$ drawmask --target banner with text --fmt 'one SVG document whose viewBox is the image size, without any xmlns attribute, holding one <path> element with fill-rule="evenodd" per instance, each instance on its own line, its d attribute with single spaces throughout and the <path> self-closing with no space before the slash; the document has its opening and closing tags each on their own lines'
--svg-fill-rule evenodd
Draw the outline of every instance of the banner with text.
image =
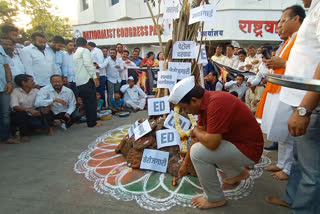
<svg viewBox="0 0 320 214">
<path fill-rule="evenodd" d="M 156 132 L 157 148 L 159 149 L 165 147 L 179 145 L 177 146 L 181 147 L 181 142 L 180 137 L 176 130 L 172 129 L 166 129 L 164 130 L 160 130 Z"/>
<path fill-rule="evenodd" d="M 207 4 L 203 5 L 198 6 L 200 7 L 192 8 L 190 11 L 189 25 L 194 23 L 202 21 L 207 22 L 215 22 L 216 18 L 216 9 L 214 5 L 212 4 Z"/>
<path fill-rule="evenodd" d="M 167 171 L 168 162 L 169 156 L 169 152 L 167 152 L 156 150 L 148 149 L 144 149 L 143 155 L 140 167 L 140 169 L 144 169 L 166 173 Z"/>
<path fill-rule="evenodd" d="M 170 106 L 168 100 L 168 96 L 164 96 L 166 97 L 156 98 L 154 98 L 148 99 L 148 114 L 149 116 L 158 115 L 168 114 L 170 111 Z"/>
<path fill-rule="evenodd" d="M 196 44 L 194 41 L 176 41 L 173 46 L 173 51 L 172 58 L 175 59 L 191 59 L 195 58 L 194 53 L 194 51 Z"/>
<path fill-rule="evenodd" d="M 168 71 L 172 72 L 176 72 L 177 74 L 177 80 L 180 80 L 185 78 L 191 75 L 191 62 L 169 62 L 168 65 Z"/>
</svg>

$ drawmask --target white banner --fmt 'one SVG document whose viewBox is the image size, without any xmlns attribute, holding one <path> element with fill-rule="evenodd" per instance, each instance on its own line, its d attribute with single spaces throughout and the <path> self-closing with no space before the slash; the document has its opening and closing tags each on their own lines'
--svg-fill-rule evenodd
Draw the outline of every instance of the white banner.
<svg viewBox="0 0 320 214">
<path fill-rule="evenodd" d="M 194 51 L 196 44 L 194 41 L 176 41 L 173 46 L 173 51 L 172 58 L 175 59 L 191 59 L 195 58 L 194 53 Z"/>
<path fill-rule="evenodd" d="M 168 114 L 170 111 L 170 106 L 168 100 L 168 96 L 164 96 L 166 97 L 156 98 L 148 99 L 148 114 L 149 116 L 158 115 Z"/>
<path fill-rule="evenodd" d="M 159 71 L 157 77 L 157 88 L 167 88 L 171 90 L 173 88 L 177 81 L 177 74 L 176 72 L 164 71 Z"/>
<path fill-rule="evenodd" d="M 144 169 L 156 171 L 164 173 L 168 172 L 167 171 L 168 162 L 169 156 L 169 152 L 160 151 L 158 150 L 144 149 L 143 156 L 141 162 L 140 169 Z"/>
<path fill-rule="evenodd" d="M 190 10 L 190 14 L 189 25 L 194 23 L 202 21 L 207 22 L 215 22 L 216 18 L 216 9 L 214 5 L 212 4 L 206 4 L 204 5 L 200 5 L 199 7 L 193 8 Z"/>
<path fill-rule="evenodd" d="M 202 64 L 204 65 L 208 64 L 208 61 L 206 53 L 205 45 L 203 43 L 201 46 L 200 56 L 199 54 L 198 64 Z M 200 44 L 197 44 L 195 49 L 196 57 L 196 58 L 198 57 Z"/>
<path fill-rule="evenodd" d="M 159 149 L 163 147 L 173 146 L 177 145 L 180 146 L 181 142 L 180 137 L 176 130 L 172 129 L 167 129 L 163 130 L 160 130 L 156 132 L 157 146 L 158 150 Z"/>
<path fill-rule="evenodd" d="M 169 115 L 167 117 L 164 123 L 164 127 L 168 128 L 169 129 L 175 129 L 174 113 L 172 110 Z M 184 131 L 187 131 L 189 128 L 191 124 L 190 120 L 184 117 L 179 114 L 180 123 L 181 127 Z"/>
<path fill-rule="evenodd" d="M 146 118 L 146 120 L 134 129 L 135 140 L 137 140 L 141 137 L 145 135 L 150 132 L 151 132 L 152 129 L 151 128 L 148 120 Z"/>
<path fill-rule="evenodd" d="M 134 129 L 138 126 L 138 121 L 137 121 L 129 128 L 128 133 L 130 139 L 131 137 L 134 133 Z"/>
<path fill-rule="evenodd" d="M 172 72 L 176 72 L 177 74 L 177 80 L 180 80 L 185 78 L 191 75 L 191 62 L 169 62 L 168 65 L 168 71 Z"/>
<path fill-rule="evenodd" d="M 177 5 L 165 6 L 164 15 L 163 14 L 163 19 L 175 19 L 179 18 L 180 10 L 180 6 L 178 3 Z"/>
</svg>

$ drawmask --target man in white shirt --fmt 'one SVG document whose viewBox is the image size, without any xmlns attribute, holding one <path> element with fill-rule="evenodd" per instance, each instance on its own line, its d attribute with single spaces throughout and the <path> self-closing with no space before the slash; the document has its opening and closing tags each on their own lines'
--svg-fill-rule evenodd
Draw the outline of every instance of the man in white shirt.
<svg viewBox="0 0 320 214">
<path fill-rule="evenodd" d="M 64 56 L 64 60 L 62 70 L 64 81 L 64 85 L 65 85 L 73 91 L 77 99 L 78 95 L 78 90 L 76 86 L 75 80 L 74 65 L 73 59 L 74 51 L 74 42 L 71 40 L 66 40 L 65 51 L 63 52 Z"/>
<path fill-rule="evenodd" d="M 247 56 L 247 54 L 244 50 L 240 50 L 238 53 L 239 61 L 237 68 L 239 70 L 240 70 L 244 71 L 245 67 L 244 65 L 246 56 Z"/>
<path fill-rule="evenodd" d="M 120 90 L 124 94 L 124 98 L 125 106 L 131 108 L 136 111 L 143 110 L 145 106 L 146 102 L 146 98 L 147 96 L 139 86 L 135 85 L 134 79 L 131 75 L 128 79 L 128 84 L 122 86 Z"/>
<path fill-rule="evenodd" d="M 2 24 L 1 31 L 3 35 L 4 33 L 4 36 L 10 38 L 12 40 L 14 47 L 14 53 L 15 55 L 19 55 L 21 51 L 24 47 L 22 44 L 18 43 L 19 39 L 20 39 L 19 34 L 19 29 L 16 27 L 10 24 L 4 24 L 3 26 Z"/>
<path fill-rule="evenodd" d="M 233 55 L 234 51 L 234 47 L 231 45 L 227 45 L 226 48 L 226 56 L 222 59 L 221 63 L 229 67 L 234 68 L 236 69 L 239 63 L 239 61 L 237 57 Z"/>
<path fill-rule="evenodd" d="M 20 56 L 21 60 L 24 65 L 27 74 L 31 75 L 33 77 L 36 84 L 36 87 L 40 88 L 50 84 L 50 77 L 55 74 L 59 74 L 56 67 L 54 60 L 52 56 L 48 50 L 46 50 L 46 38 L 44 34 L 36 32 L 31 35 L 32 42 L 33 43 L 21 50 Z"/>
<path fill-rule="evenodd" d="M 37 95 L 35 102 L 35 107 L 46 107 L 50 106 L 51 115 L 53 120 L 58 119 L 64 124 L 65 124 L 66 128 L 70 127 L 76 120 L 81 119 L 76 117 L 74 113 L 76 106 L 76 101 L 75 96 L 71 89 L 68 88 L 63 85 L 63 77 L 60 75 L 53 75 L 50 79 L 51 84 L 41 88 Z"/>
<path fill-rule="evenodd" d="M 318 99 L 310 109 L 310 104 L 306 102 L 306 98 L 317 98 L 317 94 L 310 93 L 306 96 L 306 91 L 282 87 L 280 94 L 280 100 L 293 108 L 298 107 L 295 111 L 290 120 L 286 117 L 279 118 L 279 120 L 289 121 L 289 129 L 291 134 L 295 137 L 294 152 L 294 159 L 292 165 L 291 172 L 286 189 L 285 194 L 282 198 L 278 196 L 272 196 L 267 198 L 267 202 L 284 206 L 291 207 L 293 213 L 320 213 L 320 205 L 318 202 L 320 197 L 319 188 L 320 184 L 319 173 L 320 164 L 319 123 L 319 111 L 310 112 L 320 103 Z M 307 78 L 314 78 L 319 79 L 320 61 L 320 0 L 303 0 L 305 8 L 310 8 L 308 14 L 304 20 L 298 32 L 296 40 L 293 46 L 288 60 L 286 66 L 285 75 Z M 310 123 L 308 131 L 306 128 Z M 300 137 L 296 136 L 305 135 Z"/>
<path fill-rule="evenodd" d="M 132 68 L 137 67 L 135 63 L 134 63 L 130 60 L 129 59 L 129 51 L 125 50 L 122 53 L 122 58 L 121 58 L 123 66 L 124 66 L 124 69 L 122 70 L 120 70 L 121 82 L 121 86 L 127 84 L 128 76 L 128 68 Z"/>
<path fill-rule="evenodd" d="M 251 44 L 248 48 L 248 55 L 245 60 L 244 67 L 245 65 L 245 71 L 248 71 L 256 74 L 258 72 L 258 68 L 261 62 L 261 58 L 260 57 L 256 55 L 256 47 L 252 45 Z"/>
<path fill-rule="evenodd" d="M 87 47 L 87 40 L 82 37 L 78 37 L 76 43 L 77 49 L 73 57 L 74 59 L 74 68 L 76 84 L 78 88 L 79 93 L 79 97 L 81 97 L 83 101 L 85 108 L 87 120 L 87 127 L 97 127 L 103 124 L 97 121 L 97 115 L 96 110 L 97 108 L 96 89 L 99 85 L 99 80 L 96 74 L 96 70 L 93 64 L 90 52 Z"/>
<path fill-rule="evenodd" d="M 124 69 L 124 67 L 121 58 L 117 58 L 117 54 L 116 49 L 112 48 L 110 50 L 110 57 L 107 58 L 102 64 L 98 64 L 96 68 L 102 68 L 100 69 L 106 68 L 107 83 L 108 89 L 107 88 L 108 94 L 108 105 L 111 106 L 114 91 L 118 91 L 120 90 L 121 82 L 120 71 Z"/>
<path fill-rule="evenodd" d="M 52 55 L 53 58 L 56 65 L 57 70 L 59 74 L 59 75 L 63 75 L 62 71 L 64 60 L 64 55 L 62 50 L 65 46 L 65 41 L 63 37 L 61 36 L 56 35 L 47 45 L 46 48 Z"/>
<path fill-rule="evenodd" d="M 221 62 L 225 56 L 222 54 L 222 47 L 221 45 L 217 45 L 215 54 L 211 57 L 212 60 L 217 62 Z"/>
<path fill-rule="evenodd" d="M 242 99 L 243 101 L 244 97 L 244 96 L 248 88 L 244 80 L 244 75 L 240 74 L 239 73 L 236 77 L 236 79 L 225 83 L 225 88 L 228 89 L 229 92 L 236 91 L 238 94 L 238 98 Z"/>
</svg>

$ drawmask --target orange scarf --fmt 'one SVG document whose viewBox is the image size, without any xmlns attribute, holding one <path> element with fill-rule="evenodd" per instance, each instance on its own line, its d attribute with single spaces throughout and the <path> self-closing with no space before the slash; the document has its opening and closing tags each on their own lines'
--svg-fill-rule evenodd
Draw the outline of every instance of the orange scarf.
<svg viewBox="0 0 320 214">
<path fill-rule="evenodd" d="M 265 89 L 263 94 L 261 98 L 258 106 L 256 112 L 256 116 L 260 118 L 262 118 L 264 107 L 266 99 L 268 93 L 272 93 L 272 94 L 276 93 L 280 93 L 281 87 L 282 86 L 278 85 L 268 82 Z M 282 52 L 281 60 L 282 59 L 287 61 L 289 57 L 291 50 L 294 44 L 296 39 L 296 34 L 293 39 L 290 41 L 290 39 L 287 39 L 279 53 L 279 56 Z M 278 68 L 274 70 L 274 74 L 279 74 L 283 75 L 285 72 L 285 67 L 281 68 Z M 288 44 L 289 41 L 290 43 Z"/>
</svg>

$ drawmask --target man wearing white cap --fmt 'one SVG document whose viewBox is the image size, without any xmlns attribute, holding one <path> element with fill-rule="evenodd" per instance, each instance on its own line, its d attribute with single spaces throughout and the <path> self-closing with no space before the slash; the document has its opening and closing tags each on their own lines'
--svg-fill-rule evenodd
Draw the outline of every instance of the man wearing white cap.
<svg viewBox="0 0 320 214">
<path fill-rule="evenodd" d="M 120 91 L 124 94 L 124 98 L 125 106 L 132 108 L 136 111 L 143 110 L 146 103 L 146 96 L 147 96 L 139 86 L 135 85 L 135 82 L 133 77 L 131 75 L 128 79 L 128 84 L 124 85 L 120 88 Z"/>
<path fill-rule="evenodd" d="M 192 199 L 192 204 L 198 208 L 202 209 L 223 206 L 226 202 L 216 170 L 216 165 L 226 173 L 228 177 L 223 180 L 224 183 L 232 185 L 249 177 L 249 171 L 244 168 L 244 166 L 252 166 L 259 161 L 263 151 L 263 146 L 264 142 L 261 130 L 254 116 L 244 102 L 229 93 L 221 91 L 208 91 L 204 89 L 199 85 L 195 85 L 194 77 L 190 76 L 182 80 L 175 85 L 169 97 L 169 102 L 176 104 L 187 113 L 198 114 L 198 125 L 189 133 L 193 140 L 190 150 L 190 158 L 196 170 L 201 185 L 204 191 L 203 195 Z"/>
</svg>

